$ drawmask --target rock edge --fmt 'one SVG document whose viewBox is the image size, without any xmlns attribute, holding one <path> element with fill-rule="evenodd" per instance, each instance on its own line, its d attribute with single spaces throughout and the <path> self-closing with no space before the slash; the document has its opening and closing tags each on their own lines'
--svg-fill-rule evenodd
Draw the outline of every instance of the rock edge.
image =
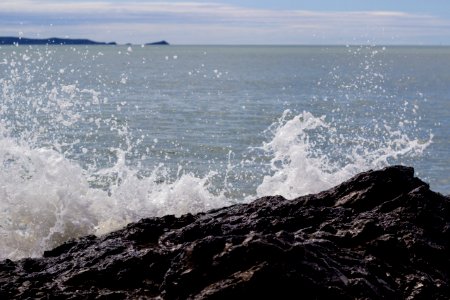
<svg viewBox="0 0 450 300">
<path fill-rule="evenodd" d="M 380 170 L 364 172 L 327 191 L 290 200 L 277 196 L 261 198 L 249 204 L 241 204 L 194 215 L 188 214 L 177 218 L 173 216 L 145 219 L 102 237 L 89 236 L 68 242 L 52 250 L 45 252 L 43 258 L 0 261 L 0 299 L 196 299 L 339 299 L 448 299 L 450 292 L 449 278 L 450 268 L 449 248 L 450 234 L 450 199 L 429 189 L 428 185 L 414 176 L 414 170 L 408 167 L 394 166 Z"/>
</svg>

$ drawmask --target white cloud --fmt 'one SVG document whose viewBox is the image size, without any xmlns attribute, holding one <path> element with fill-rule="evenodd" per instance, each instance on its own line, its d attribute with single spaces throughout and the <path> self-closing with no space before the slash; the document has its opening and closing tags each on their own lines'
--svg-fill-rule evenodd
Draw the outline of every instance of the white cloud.
<svg viewBox="0 0 450 300">
<path fill-rule="evenodd" d="M 177 43 L 248 43 L 252 44 L 285 43 L 289 44 L 304 43 L 346 43 L 371 41 L 381 43 L 393 43 L 397 40 L 403 43 L 438 43 L 450 35 L 450 21 L 433 16 L 391 11 L 332 12 L 275 10 L 248 8 L 224 4 L 201 2 L 125 2 L 72 1 L 58 2 L 46 0 L 38 1 L 22 0 L 0 2 L 0 35 L 16 35 L 19 31 L 28 36 L 65 36 L 94 38 L 100 40 L 115 40 L 119 42 L 148 42 L 154 35 Z"/>
</svg>

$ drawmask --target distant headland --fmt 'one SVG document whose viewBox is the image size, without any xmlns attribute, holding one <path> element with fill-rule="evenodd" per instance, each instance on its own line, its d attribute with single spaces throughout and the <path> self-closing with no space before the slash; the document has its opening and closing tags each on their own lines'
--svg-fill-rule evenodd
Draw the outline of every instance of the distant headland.
<svg viewBox="0 0 450 300">
<path fill-rule="evenodd" d="M 10 37 L 0 37 L 0 45 L 117 45 L 117 42 L 99 42 L 86 39 L 55 38 L 34 39 L 34 38 Z M 162 41 L 147 43 L 144 45 L 169 45 L 168 41 L 162 40 Z"/>
<path fill-rule="evenodd" d="M 58 38 L 54 38 L 36 39 L 32 38 L 10 37 L 0 37 L 0 45 L 116 45 L 116 42 L 108 42 L 110 43 L 102 42 L 98 42 L 87 39 L 80 39 Z"/>
</svg>

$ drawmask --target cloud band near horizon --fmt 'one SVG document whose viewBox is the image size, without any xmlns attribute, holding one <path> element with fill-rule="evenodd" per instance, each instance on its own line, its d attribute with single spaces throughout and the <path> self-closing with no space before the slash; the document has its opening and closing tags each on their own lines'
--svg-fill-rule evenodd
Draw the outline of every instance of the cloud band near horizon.
<svg viewBox="0 0 450 300">
<path fill-rule="evenodd" d="M 38 1 L 23 0 L 10 1 L 0 2 L 0 35 L 35 37 L 54 37 L 89 38 L 94 40 L 140 43 L 156 40 L 165 39 L 175 44 L 367 44 L 450 44 L 450 21 L 436 16 L 398 11 L 326 11 L 283 10 L 252 8 L 216 3 L 194 2 L 135 2 L 119 3 L 108 1 L 69 1 L 56 3 L 50 0 Z"/>
</svg>

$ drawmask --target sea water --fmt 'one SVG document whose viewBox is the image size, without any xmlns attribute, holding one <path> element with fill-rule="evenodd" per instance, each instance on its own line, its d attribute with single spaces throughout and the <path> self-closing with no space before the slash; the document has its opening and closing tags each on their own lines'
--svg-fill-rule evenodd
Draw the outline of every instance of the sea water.
<svg viewBox="0 0 450 300">
<path fill-rule="evenodd" d="M 44 251 L 72 238 L 88 234 L 104 234 L 144 217 L 191 213 L 253 200 L 262 196 L 278 194 L 290 199 L 329 188 L 362 171 L 401 163 L 415 167 L 417 175 L 430 183 L 432 189 L 447 194 L 450 190 L 450 47 L 314 46 L 172 46 L 168 47 L 112 46 L 1 46 L 0 54 L 0 258 L 17 258 L 41 255 Z"/>
</svg>

